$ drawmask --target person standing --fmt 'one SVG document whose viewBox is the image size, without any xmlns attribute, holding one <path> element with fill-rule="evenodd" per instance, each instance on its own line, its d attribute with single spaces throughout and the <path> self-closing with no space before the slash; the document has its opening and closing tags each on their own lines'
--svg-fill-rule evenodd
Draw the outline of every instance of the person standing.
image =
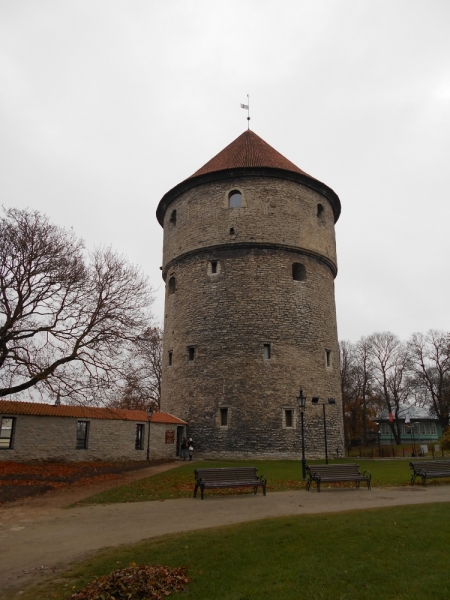
<svg viewBox="0 0 450 600">
<path fill-rule="evenodd" d="M 193 439 L 191 438 L 189 438 L 188 444 L 189 458 L 190 462 L 192 460 L 194 447 L 193 446 Z"/>
<path fill-rule="evenodd" d="M 185 437 L 183 437 L 181 444 L 181 456 L 184 461 L 186 460 L 187 454 L 188 445 L 187 441 Z"/>
</svg>

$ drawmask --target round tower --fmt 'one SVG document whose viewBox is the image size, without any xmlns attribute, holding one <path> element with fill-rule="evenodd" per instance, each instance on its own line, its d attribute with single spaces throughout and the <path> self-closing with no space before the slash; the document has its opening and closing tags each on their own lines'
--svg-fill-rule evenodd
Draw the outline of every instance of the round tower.
<svg viewBox="0 0 450 600">
<path fill-rule="evenodd" d="M 332 189 L 305 173 L 249 129 L 190 177 L 165 194 L 158 206 L 157 217 L 164 230 L 164 241 L 162 273 L 166 286 L 161 409 L 188 421 L 188 434 L 194 438 L 196 455 L 231 457 L 259 456 L 300 458 L 301 436 L 299 408 L 296 399 L 301 388 L 308 399 L 304 415 L 306 457 L 323 456 L 325 452 L 323 413 L 326 419 L 329 454 L 344 453 L 338 341 L 334 292 L 334 281 L 337 271 L 334 225 L 340 215 L 340 200 Z M 319 403 L 336 400 L 325 409 L 311 403 L 312 397 L 320 398 Z"/>
</svg>

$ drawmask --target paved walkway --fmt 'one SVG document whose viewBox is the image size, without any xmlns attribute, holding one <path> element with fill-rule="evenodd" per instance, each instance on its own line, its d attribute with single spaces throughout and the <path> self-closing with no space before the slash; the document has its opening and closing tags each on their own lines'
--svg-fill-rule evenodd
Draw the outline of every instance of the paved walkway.
<svg viewBox="0 0 450 600">
<path fill-rule="evenodd" d="M 45 573 L 65 566 L 72 561 L 81 559 L 91 553 L 102 548 L 137 542 L 152 537 L 280 516 L 308 514 L 438 502 L 450 502 L 450 485 L 432 485 L 425 488 L 421 486 L 403 487 L 349 489 L 323 488 L 320 494 L 314 490 L 268 493 L 265 498 L 261 493 L 237 496 L 209 497 L 206 491 L 204 502 L 197 498 L 134 503 L 88 506 L 62 510 L 58 505 L 36 509 L 36 503 L 30 502 L 0 507 L 0 589 L 25 583 L 39 571 Z M 153 467 L 156 472 L 176 465 Z M 148 476 L 153 470 L 149 469 L 143 476 Z"/>
</svg>

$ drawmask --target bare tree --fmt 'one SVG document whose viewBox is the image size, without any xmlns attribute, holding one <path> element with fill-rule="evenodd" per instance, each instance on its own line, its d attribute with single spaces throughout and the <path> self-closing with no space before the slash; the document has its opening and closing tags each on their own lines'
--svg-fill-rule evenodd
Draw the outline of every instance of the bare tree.
<svg viewBox="0 0 450 600">
<path fill-rule="evenodd" d="M 358 364 L 357 370 L 358 376 L 359 387 L 362 405 L 363 439 L 363 443 L 367 446 L 367 431 L 368 417 L 374 418 L 374 411 L 369 411 L 370 406 L 373 402 L 372 384 L 374 375 L 373 374 L 373 366 L 370 359 L 370 353 L 371 345 L 369 339 L 366 337 L 362 337 L 358 342 L 356 346 L 356 352 Z"/>
<path fill-rule="evenodd" d="M 408 348 L 411 360 L 411 368 L 414 375 L 414 384 L 419 393 L 418 403 L 430 405 L 432 410 L 439 420 L 441 425 L 444 429 L 448 427 L 450 414 L 450 345 L 449 334 L 441 331 L 431 330 L 426 334 L 414 333 L 408 343 Z"/>
<path fill-rule="evenodd" d="M 145 410 L 150 406 L 158 408 L 160 404 L 162 371 L 162 349 L 163 333 L 160 327 L 150 327 L 137 337 L 127 359 L 124 376 L 126 384 L 119 396 L 110 404 L 115 407 Z"/>
<path fill-rule="evenodd" d="M 371 423 L 379 407 L 378 399 L 374 395 L 372 387 L 373 379 L 373 367 L 370 355 L 370 343 L 368 339 L 363 337 L 355 344 L 344 342 L 340 342 L 341 362 L 341 374 L 344 420 L 346 435 L 348 440 L 361 437 L 365 445 L 368 441 L 368 432 L 371 428 Z"/>
<path fill-rule="evenodd" d="M 124 357 L 134 345 L 139 334 L 149 327 L 148 309 L 152 300 L 150 287 L 140 271 L 110 249 L 98 250 L 89 255 L 85 252 L 83 244 L 74 234 L 50 223 L 47 217 L 35 211 L 7 209 L 0 220 L 0 397 L 21 393 L 57 393 L 77 401 L 103 401 L 117 393 L 117 388 L 125 385 L 123 365 Z"/>
<path fill-rule="evenodd" d="M 355 345 L 348 341 L 342 341 L 339 343 L 340 353 L 341 385 L 344 425 L 346 443 L 360 436 L 361 424 L 361 406 L 358 387 L 357 366 L 357 361 Z"/>
<path fill-rule="evenodd" d="M 390 426 L 397 444 L 400 444 L 401 428 L 399 417 L 399 411 L 400 405 L 406 402 L 411 390 L 411 382 L 409 376 L 409 358 L 406 345 L 401 342 L 399 338 L 390 332 L 374 333 L 368 337 L 370 360 L 373 368 L 374 384 L 375 391 L 382 400 L 392 419 Z"/>
</svg>

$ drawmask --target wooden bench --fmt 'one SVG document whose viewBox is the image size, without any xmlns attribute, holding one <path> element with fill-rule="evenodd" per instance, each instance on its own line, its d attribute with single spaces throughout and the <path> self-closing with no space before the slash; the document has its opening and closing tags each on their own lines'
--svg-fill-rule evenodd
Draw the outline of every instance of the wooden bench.
<svg viewBox="0 0 450 600">
<path fill-rule="evenodd" d="M 410 462 L 410 467 L 413 471 L 413 475 L 411 477 L 411 485 L 414 485 L 416 477 L 422 477 L 422 485 L 426 486 L 426 480 L 430 478 L 439 478 L 450 477 L 450 460 L 435 460 L 431 461 L 424 461 Z"/>
<path fill-rule="evenodd" d="M 240 467 L 230 468 L 199 468 L 194 471 L 194 475 L 196 482 L 194 492 L 194 498 L 196 497 L 198 488 L 200 487 L 201 493 L 201 499 L 203 499 L 205 489 L 212 489 L 232 487 L 252 487 L 256 495 L 258 487 L 262 487 L 264 497 L 266 494 L 266 476 L 257 476 L 257 468 L 253 467 Z"/>
<path fill-rule="evenodd" d="M 306 467 L 308 478 L 306 488 L 307 492 L 310 488 L 312 483 L 315 482 L 317 486 L 317 491 L 320 492 L 320 487 L 321 483 L 327 483 L 352 482 L 356 482 L 356 487 L 359 488 L 361 482 L 367 482 L 368 489 L 371 489 L 371 475 L 368 471 L 360 472 L 359 469 L 359 465 L 354 463 L 350 463 L 348 464 L 316 465 Z"/>
</svg>

